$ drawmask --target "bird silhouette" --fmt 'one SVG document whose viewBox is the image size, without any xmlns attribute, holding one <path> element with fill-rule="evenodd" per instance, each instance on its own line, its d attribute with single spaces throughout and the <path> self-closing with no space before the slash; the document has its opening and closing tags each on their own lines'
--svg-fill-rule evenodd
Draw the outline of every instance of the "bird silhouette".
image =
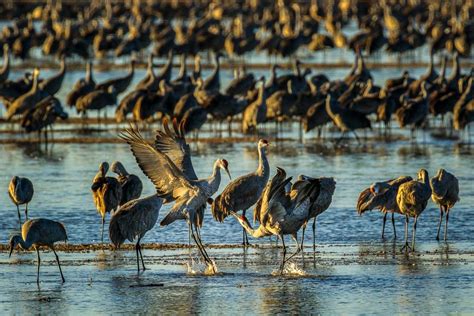
<svg viewBox="0 0 474 316">
<path fill-rule="evenodd" d="M 447 235 L 449 215 L 450 210 L 459 200 L 459 188 L 458 179 L 452 174 L 448 172 L 444 169 L 439 169 L 436 175 L 430 179 L 430 184 L 432 191 L 432 199 L 435 203 L 439 205 L 440 209 L 440 218 L 437 231 L 437 235 L 436 239 L 439 240 L 440 229 L 444 213 L 445 213 L 446 217 L 444 236 L 444 240 L 447 241 Z"/>
<path fill-rule="evenodd" d="M 31 201 L 33 197 L 34 191 L 33 185 L 31 181 L 27 178 L 15 176 L 13 176 L 9 184 L 9 195 L 13 203 L 16 205 L 18 214 L 20 228 L 22 224 L 19 206 L 25 204 L 25 220 L 28 220 L 28 205 Z"/>
<path fill-rule="evenodd" d="M 40 218 L 26 221 L 23 225 L 21 231 L 21 235 L 19 234 L 12 236 L 9 242 L 10 250 L 9 257 L 18 244 L 22 249 L 27 250 L 33 246 L 37 253 L 37 284 L 39 284 L 39 274 L 41 261 L 39 251 L 39 246 L 47 246 L 54 252 L 61 276 L 63 282 L 65 282 L 60 263 L 59 258 L 54 248 L 54 243 L 61 241 L 67 241 L 67 235 L 65 227 L 62 223 L 46 219 Z"/>
<path fill-rule="evenodd" d="M 145 269 L 140 242 L 144 235 L 155 226 L 159 213 L 159 211 L 163 203 L 162 199 L 155 194 L 144 198 L 132 200 L 120 206 L 118 210 L 112 214 L 109 227 L 109 236 L 112 243 L 116 248 L 120 247 L 127 238 L 131 242 L 136 241 L 135 249 L 137 257 L 137 270 L 140 271 L 139 259 L 141 259 L 143 270 Z"/>
</svg>

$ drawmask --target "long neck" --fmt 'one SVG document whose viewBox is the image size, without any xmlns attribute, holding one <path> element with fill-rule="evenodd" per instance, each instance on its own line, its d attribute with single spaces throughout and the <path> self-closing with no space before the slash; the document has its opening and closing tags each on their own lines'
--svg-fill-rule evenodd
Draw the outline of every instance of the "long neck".
<svg viewBox="0 0 474 316">
<path fill-rule="evenodd" d="M 86 81 L 88 82 L 92 82 L 93 80 L 92 68 L 92 64 L 90 62 L 87 64 L 86 73 Z"/>
<path fill-rule="evenodd" d="M 453 61 L 453 65 L 452 72 L 450 76 L 450 79 L 453 80 L 458 78 L 459 74 L 459 65 L 458 56 L 456 55 Z"/>
<path fill-rule="evenodd" d="M 443 58 L 442 63 L 441 71 L 439 77 L 443 80 L 444 80 L 446 71 L 446 58 Z"/>
<path fill-rule="evenodd" d="M 33 82 L 32 91 L 35 92 L 38 90 L 38 74 L 35 72 L 33 76 Z"/>
<path fill-rule="evenodd" d="M 178 78 L 182 78 L 181 79 L 185 78 L 186 74 L 186 57 L 183 55 L 181 62 L 180 72 L 179 73 Z"/>
<path fill-rule="evenodd" d="M 212 192 L 210 193 L 214 194 L 218 189 L 220 185 L 221 179 L 221 175 L 220 168 L 217 163 L 214 165 L 213 172 L 211 175 L 208 179 L 208 183 L 210 188 Z"/>
<path fill-rule="evenodd" d="M 241 225 L 246 231 L 249 234 L 253 237 L 255 238 L 259 238 L 267 236 L 272 235 L 261 226 L 257 229 L 256 230 L 251 227 L 247 222 L 239 221 L 238 221 Z"/>
<path fill-rule="evenodd" d="M 19 244 L 22 249 L 26 250 L 30 248 L 32 244 L 30 241 L 24 241 L 21 235 L 17 235 L 13 238 L 15 238 L 17 243 Z"/>
<path fill-rule="evenodd" d="M 327 98 L 325 102 L 326 102 L 325 106 L 327 114 L 333 119 L 334 119 L 335 115 L 334 111 L 333 111 L 331 99 Z"/>
<path fill-rule="evenodd" d="M 257 175 L 262 176 L 269 173 L 269 165 L 264 148 L 260 147 L 259 147 L 258 151 L 259 155 L 259 162 L 257 170 Z"/>
</svg>

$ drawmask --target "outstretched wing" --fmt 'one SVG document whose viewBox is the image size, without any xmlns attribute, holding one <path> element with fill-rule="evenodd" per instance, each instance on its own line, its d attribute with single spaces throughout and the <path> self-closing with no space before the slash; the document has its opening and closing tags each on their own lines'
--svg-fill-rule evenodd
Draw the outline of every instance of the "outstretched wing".
<svg viewBox="0 0 474 316">
<path fill-rule="evenodd" d="M 164 199 L 165 203 L 173 201 L 186 194 L 187 191 L 195 189 L 184 174 L 173 162 L 169 157 L 148 143 L 142 136 L 139 131 L 132 128 L 128 128 L 118 136 L 129 144 L 139 166 L 144 173 L 153 183 L 157 191 L 158 195 Z"/>
<path fill-rule="evenodd" d="M 286 176 L 286 172 L 283 168 L 277 167 L 277 173 L 266 185 L 262 193 L 255 206 L 253 214 L 253 218 L 254 224 L 256 221 L 261 222 L 262 220 L 262 215 L 261 217 L 262 210 L 262 206 L 264 199 L 268 200 L 270 195 L 271 196 L 272 196 L 278 184 L 282 183 L 285 180 Z"/>
<path fill-rule="evenodd" d="M 169 127 L 166 117 L 163 121 L 163 131 L 157 131 L 155 139 L 155 148 L 159 151 L 168 156 L 181 171 L 186 175 L 189 180 L 198 180 L 191 161 L 191 155 L 189 146 L 186 142 L 184 128 L 185 120 L 181 121 L 179 126 L 175 118 L 173 121 L 173 132 Z"/>
</svg>

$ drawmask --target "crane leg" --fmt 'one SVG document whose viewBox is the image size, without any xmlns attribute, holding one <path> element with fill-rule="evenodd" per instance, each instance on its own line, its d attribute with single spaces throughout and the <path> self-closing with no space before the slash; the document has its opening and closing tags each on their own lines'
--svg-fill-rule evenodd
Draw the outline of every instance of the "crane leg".
<svg viewBox="0 0 474 316">
<path fill-rule="evenodd" d="M 445 208 L 446 212 L 446 219 L 445 226 L 444 237 L 444 241 L 447 241 L 448 224 L 449 216 L 449 209 L 450 211 L 449 207 L 447 207 Z"/>
<path fill-rule="evenodd" d="M 59 258 L 54 248 L 55 247 L 50 248 L 52 249 L 55 255 L 57 263 L 58 263 L 58 265 L 61 277 L 63 284 L 65 281 L 65 279 L 63 275 L 60 263 Z"/>
<path fill-rule="evenodd" d="M 301 242 L 300 244 L 302 256 L 303 266 L 304 264 L 304 238 L 307 222 L 303 225 L 302 234 Z"/>
<path fill-rule="evenodd" d="M 360 139 L 359 138 L 357 134 L 353 129 L 352 132 L 354 135 L 359 145 L 361 145 Z"/>
<path fill-rule="evenodd" d="M 313 235 L 313 251 L 315 254 L 315 247 L 316 247 L 315 243 L 315 239 L 316 223 L 316 219 L 317 219 L 315 216 L 312 227 Z"/>
<path fill-rule="evenodd" d="M 440 205 L 440 216 L 438 225 L 437 234 L 436 240 L 439 241 L 440 228 L 442 223 L 443 215 L 443 206 Z"/>
<path fill-rule="evenodd" d="M 242 244 L 245 248 L 246 247 L 250 245 L 248 239 L 247 233 L 245 229 L 243 227 L 242 231 L 243 229 L 243 240 Z M 243 211 L 243 216 L 245 217 L 246 210 Z"/>
<path fill-rule="evenodd" d="M 37 283 L 39 287 L 39 279 L 40 265 L 41 261 L 40 257 L 39 250 L 36 246 L 35 249 L 37 253 Z"/>
<path fill-rule="evenodd" d="M 408 252 L 408 250 L 410 247 L 408 243 L 408 231 L 409 217 L 410 216 L 406 215 L 405 224 L 405 244 L 402 248 L 401 251 L 405 250 L 405 252 Z"/>
<path fill-rule="evenodd" d="M 140 266 L 139 263 L 139 245 L 138 240 L 135 246 L 136 253 L 137 267 L 137 272 L 139 273 Z"/>
<path fill-rule="evenodd" d="M 414 253 L 415 249 L 415 240 L 416 232 L 417 220 L 417 216 L 415 216 L 414 220 L 412 236 L 412 250 Z"/>
<path fill-rule="evenodd" d="M 383 241 L 384 238 L 384 235 L 385 227 L 387 216 L 387 212 L 385 212 L 384 215 L 383 220 L 382 233 L 381 237 Z"/>
<path fill-rule="evenodd" d="M 283 235 L 280 235 L 280 239 L 282 240 L 283 248 L 283 256 L 282 261 L 280 267 L 280 274 L 283 274 L 283 271 L 285 263 L 286 253 L 286 249 Z"/>
<path fill-rule="evenodd" d="M 301 246 L 298 242 L 298 240 L 296 236 L 296 233 L 295 236 L 292 236 L 296 243 L 297 248 L 295 253 L 294 253 L 288 257 L 285 261 L 286 262 L 287 262 L 293 258 L 295 256 L 301 251 Z"/>
<path fill-rule="evenodd" d="M 104 237 L 103 239 L 104 233 L 105 217 L 105 213 L 103 217 L 102 216 L 102 221 L 101 236 L 101 242 L 103 245 Z"/>
<path fill-rule="evenodd" d="M 343 131 L 339 139 L 336 141 L 336 145 L 339 145 L 340 141 L 341 142 L 345 135 L 345 131 L 344 133 Z"/>
<path fill-rule="evenodd" d="M 394 238 L 395 240 L 397 236 L 396 235 L 396 231 L 395 222 L 394 213 L 392 213 L 392 219 L 391 217 L 393 229 L 394 234 Z"/>
<path fill-rule="evenodd" d="M 20 210 L 19 209 L 19 205 L 17 204 L 16 203 L 18 215 L 19 220 L 20 230 L 21 230 L 22 223 L 21 218 Z"/>
<path fill-rule="evenodd" d="M 25 221 L 28 220 L 28 203 L 26 203 L 25 213 L 25 217 L 26 217 Z"/>
</svg>

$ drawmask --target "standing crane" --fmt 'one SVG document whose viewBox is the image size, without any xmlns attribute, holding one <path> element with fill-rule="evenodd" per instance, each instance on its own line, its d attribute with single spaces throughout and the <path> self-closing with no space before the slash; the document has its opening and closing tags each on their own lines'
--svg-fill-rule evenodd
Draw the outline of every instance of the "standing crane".
<svg viewBox="0 0 474 316">
<path fill-rule="evenodd" d="M 400 214 L 400 210 L 397 204 L 396 198 L 400 185 L 413 180 L 411 176 L 402 176 L 397 178 L 382 182 L 373 183 L 370 187 L 362 191 L 359 196 L 357 203 L 357 210 L 359 215 L 361 215 L 368 210 L 379 209 L 383 214 L 384 212 L 382 231 L 382 239 L 384 239 L 385 226 L 388 212 L 392 213 L 392 224 L 394 233 L 394 237 L 396 240 L 396 234 L 394 214 L 396 213 Z"/>
<path fill-rule="evenodd" d="M 169 129 L 166 121 L 164 125 L 165 132 L 158 132 L 155 146 L 150 145 L 137 130 L 130 128 L 121 133 L 120 137 L 129 144 L 139 166 L 145 174 L 154 184 L 158 195 L 163 199 L 163 203 L 175 202 L 172 208 L 159 225 L 165 226 L 170 224 L 176 220 L 183 219 L 187 221 L 189 230 L 204 260 L 212 270 L 216 272 L 214 263 L 210 258 L 202 242 L 199 231 L 202 224 L 204 211 L 209 198 L 217 191 L 220 183 L 220 168 L 227 170 L 227 161 L 222 159 L 217 160 L 214 166 L 213 174 L 208 179 L 196 180 L 189 179 L 188 174 L 195 174 L 191 164 L 190 155 L 186 154 L 187 145 L 184 139 L 183 122 L 178 126 L 174 120 L 175 136 Z"/>
<path fill-rule="evenodd" d="M 111 171 L 118 175 L 117 179 L 121 186 L 122 192 L 121 200 L 119 205 L 121 206 L 128 202 L 139 198 L 142 192 L 143 187 L 142 182 L 139 177 L 133 174 L 129 174 L 121 162 L 117 161 L 113 161 L 111 168 Z"/>
<path fill-rule="evenodd" d="M 101 241 L 103 244 L 103 236 L 105 220 L 106 213 L 109 213 L 116 210 L 119 207 L 122 195 L 122 188 L 118 180 L 112 177 L 107 177 L 106 175 L 110 165 L 106 162 L 102 162 L 99 167 L 99 171 L 94 178 L 91 188 L 95 206 L 102 218 Z"/>
<path fill-rule="evenodd" d="M 218 221 L 221 222 L 232 212 L 242 211 L 243 218 L 245 215 L 245 211 L 257 202 L 264 189 L 269 178 L 270 172 L 269 163 L 266 154 L 266 149 L 269 145 L 268 140 L 260 139 L 258 143 L 258 153 L 259 157 L 257 170 L 253 172 L 240 177 L 230 182 L 221 194 L 213 201 L 211 210 L 214 218 Z M 246 246 L 249 244 L 245 228 L 243 230 L 243 245 Z"/>
<path fill-rule="evenodd" d="M 427 203 L 430 198 L 432 193 L 429 181 L 428 172 L 424 169 L 420 169 L 418 173 L 418 179 L 406 182 L 399 187 L 396 199 L 398 207 L 399 207 L 401 214 L 405 215 L 406 219 L 405 226 L 405 246 L 401 249 L 407 251 L 410 247 L 408 243 L 408 231 L 409 217 L 414 217 L 413 231 L 412 244 L 411 248 L 414 252 L 417 219 L 427 206 Z"/>
<path fill-rule="evenodd" d="M 439 205 L 440 209 L 440 218 L 437 231 L 437 235 L 436 239 L 439 241 L 440 228 L 441 226 L 444 213 L 446 214 L 446 218 L 444 236 L 444 240 L 447 241 L 447 236 L 449 213 L 450 209 L 454 206 L 459 199 L 459 188 L 458 179 L 452 174 L 448 172 L 444 169 L 439 169 L 437 173 L 434 177 L 430 179 L 430 184 L 432 191 L 432 195 L 431 197 L 434 202 Z"/>
<path fill-rule="evenodd" d="M 25 204 L 25 220 L 28 220 L 28 205 L 31 201 L 33 197 L 34 191 L 33 184 L 27 177 L 23 177 L 13 176 L 9 184 L 9 195 L 13 203 L 16 205 L 17 209 L 20 227 L 22 224 L 19 206 Z"/>
<path fill-rule="evenodd" d="M 141 259 L 143 270 L 145 270 L 145 267 L 141 250 L 140 242 L 144 235 L 155 226 L 159 213 L 159 211 L 163 203 L 162 199 L 155 194 L 141 199 L 134 199 L 121 206 L 111 217 L 109 228 L 109 236 L 112 243 L 118 250 L 127 238 L 130 242 L 137 240 L 135 247 L 137 259 L 137 270 L 140 271 L 139 259 Z"/>
<path fill-rule="evenodd" d="M 19 234 L 12 236 L 9 242 L 10 248 L 9 256 L 10 258 L 13 251 L 18 244 L 23 250 L 28 250 L 33 246 L 37 254 L 37 283 L 39 286 L 39 274 L 41 261 L 39 253 L 39 246 L 47 246 L 54 252 L 61 276 L 63 284 L 65 281 L 61 268 L 59 258 L 54 248 L 54 243 L 61 241 L 67 241 L 67 235 L 65 227 L 62 223 L 46 219 L 40 218 L 38 219 L 27 220 L 22 226 L 21 235 Z"/>
<path fill-rule="evenodd" d="M 253 229 L 244 214 L 240 216 L 236 213 L 230 210 L 230 214 L 236 218 L 240 224 L 249 234 L 255 238 L 259 238 L 274 235 L 279 236 L 283 244 L 283 257 L 280 266 L 280 273 L 283 273 L 285 263 L 297 254 L 301 249 L 297 239 L 297 233 L 307 220 L 311 204 L 310 197 L 313 192 L 318 189 L 319 183 L 314 180 L 301 179 L 292 184 L 288 194 L 285 187 L 291 184 L 291 177 L 286 179 L 286 173 L 283 169 L 279 168 L 277 173 L 272 179 L 268 188 L 265 192 L 262 201 L 260 212 L 261 223 L 257 229 Z M 297 251 L 287 259 L 284 239 L 284 235 L 291 235 L 297 244 Z"/>
</svg>

